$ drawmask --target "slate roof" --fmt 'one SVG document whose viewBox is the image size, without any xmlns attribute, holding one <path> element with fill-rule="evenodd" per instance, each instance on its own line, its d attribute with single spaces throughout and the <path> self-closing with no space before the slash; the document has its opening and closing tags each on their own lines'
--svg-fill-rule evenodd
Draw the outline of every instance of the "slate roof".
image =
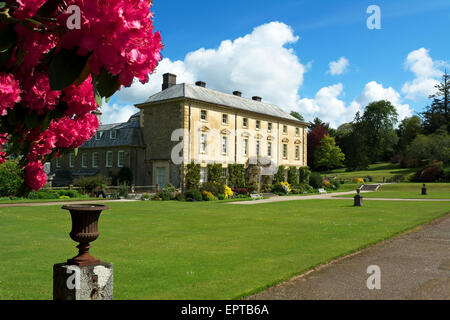
<svg viewBox="0 0 450 320">
<path fill-rule="evenodd" d="M 187 84 L 184 83 L 175 85 L 167 89 L 153 95 L 144 103 L 139 105 L 180 98 L 186 98 L 211 103 L 243 110 L 286 119 L 293 121 L 302 122 L 283 110 L 279 107 L 272 104 L 257 101 L 221 92 L 195 85 Z"/>
<path fill-rule="evenodd" d="M 101 137 L 97 141 L 95 136 L 90 139 L 83 144 L 80 148 L 90 148 L 113 147 L 126 146 L 145 147 L 142 131 L 140 127 L 140 114 L 139 112 L 130 117 L 130 118 L 127 122 L 114 124 L 100 125 L 97 132 L 101 132 Z M 110 133 L 112 130 L 116 130 L 116 139 L 110 139 Z"/>
</svg>

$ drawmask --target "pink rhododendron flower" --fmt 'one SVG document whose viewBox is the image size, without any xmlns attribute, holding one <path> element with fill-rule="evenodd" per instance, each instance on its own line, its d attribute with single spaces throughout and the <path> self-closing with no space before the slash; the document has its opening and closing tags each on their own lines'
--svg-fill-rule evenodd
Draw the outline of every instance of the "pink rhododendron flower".
<svg viewBox="0 0 450 320">
<path fill-rule="evenodd" d="M 45 112 L 53 110 L 59 102 L 59 98 L 61 93 L 60 91 L 52 91 L 50 88 L 48 75 L 43 73 L 35 75 L 29 79 L 25 81 L 24 86 L 26 90 L 23 96 L 24 105 L 30 109 L 35 111 L 39 114 L 44 114 Z"/>
<path fill-rule="evenodd" d="M 21 91 L 19 86 L 19 82 L 15 80 L 14 76 L 12 74 L 0 73 L 0 116 L 7 115 L 7 109 L 14 109 L 14 104 L 20 102 L 21 99 L 20 94 Z"/>
<path fill-rule="evenodd" d="M 153 32 L 152 18 L 153 16 L 149 9 L 152 5 L 152 0 L 119 0 L 111 1 L 69 0 L 68 5 L 78 5 L 81 10 L 81 29 L 70 30 L 61 37 L 61 46 L 67 49 L 79 48 L 79 54 L 84 55 L 89 52 L 93 52 L 90 65 L 94 73 L 99 74 L 101 67 L 105 67 L 112 75 L 119 75 L 120 83 L 125 86 L 130 86 L 135 76 L 143 83 L 148 82 L 148 75 L 152 73 L 161 57 L 160 52 L 162 48 L 161 37 L 158 32 Z M 57 18 L 61 25 L 66 23 L 68 15 L 64 13 Z"/>
<path fill-rule="evenodd" d="M 42 163 L 39 161 L 30 161 L 27 165 L 24 170 L 25 174 L 25 184 L 33 190 L 36 191 L 40 189 L 45 185 L 47 181 L 47 177 L 44 171 L 44 167 Z"/>
<path fill-rule="evenodd" d="M 39 129 L 34 131 L 27 136 L 27 140 L 32 143 L 32 147 L 30 152 L 26 157 L 31 161 L 37 161 L 43 159 L 44 156 L 51 154 L 54 148 L 56 148 L 56 139 L 55 135 L 52 131 L 48 130 L 41 133 Z"/>
<path fill-rule="evenodd" d="M 95 100 L 94 92 L 92 84 L 92 79 L 90 75 L 80 86 L 73 85 L 64 90 L 64 96 L 62 100 L 66 102 L 69 108 L 66 114 L 70 117 L 75 114 L 80 117 L 97 109 L 97 104 Z"/>
<path fill-rule="evenodd" d="M 62 118 L 52 122 L 48 130 L 52 132 L 56 138 L 55 145 L 60 148 L 70 148 L 74 149 L 79 147 L 86 141 L 90 139 L 94 135 L 97 130 L 99 125 L 97 117 L 93 114 L 88 113 L 79 118 L 72 119 L 66 116 Z"/>
<path fill-rule="evenodd" d="M 4 134 L 0 134 L 0 164 L 4 163 L 6 159 L 6 151 L 5 153 L 2 149 L 4 144 L 8 142 L 7 138 L 7 134 L 6 133 Z"/>
<path fill-rule="evenodd" d="M 13 15 L 14 17 L 19 19 L 30 18 L 36 15 L 36 14 L 38 10 L 47 0 L 16 0 L 17 4 L 19 4 L 19 9 L 15 10 Z"/>
<path fill-rule="evenodd" d="M 30 71 L 38 64 L 45 54 L 51 50 L 56 44 L 57 37 L 50 33 L 43 33 L 35 32 L 19 24 L 16 24 L 15 28 L 20 40 L 23 40 L 23 44 L 22 49 L 25 53 L 21 67 L 22 70 L 26 70 Z"/>
</svg>

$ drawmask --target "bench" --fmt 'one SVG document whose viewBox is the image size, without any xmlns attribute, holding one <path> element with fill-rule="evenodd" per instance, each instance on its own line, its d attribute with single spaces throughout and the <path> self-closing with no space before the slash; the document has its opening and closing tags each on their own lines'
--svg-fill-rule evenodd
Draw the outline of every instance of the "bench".
<svg viewBox="0 0 450 320">
<path fill-rule="evenodd" d="M 327 192 L 325 189 L 321 188 L 317 190 L 319 191 L 318 192 L 321 194 L 326 194 Z"/>
<path fill-rule="evenodd" d="M 264 198 L 259 194 L 251 194 L 250 197 L 254 200 L 259 200 Z"/>
</svg>

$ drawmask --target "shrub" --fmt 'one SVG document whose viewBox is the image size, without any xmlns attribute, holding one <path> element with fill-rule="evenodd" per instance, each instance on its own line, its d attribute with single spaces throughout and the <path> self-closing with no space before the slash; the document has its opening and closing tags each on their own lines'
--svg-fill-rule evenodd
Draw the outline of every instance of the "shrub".
<svg viewBox="0 0 450 320">
<path fill-rule="evenodd" d="M 148 193 L 144 193 L 141 198 L 141 200 L 150 200 L 150 195 Z"/>
<path fill-rule="evenodd" d="M 124 183 L 120 185 L 118 191 L 119 196 L 122 197 L 127 198 L 128 196 L 129 189 L 127 184 L 125 183 Z"/>
<path fill-rule="evenodd" d="M 204 201 L 211 201 L 215 200 L 215 197 L 211 192 L 204 190 L 202 192 L 202 197 Z"/>
<path fill-rule="evenodd" d="M 245 176 L 246 188 L 247 188 L 249 192 L 254 192 L 259 190 L 259 177 L 261 172 L 261 168 L 256 164 L 250 164 L 248 163 L 247 167 L 245 170 Z"/>
<path fill-rule="evenodd" d="M 233 191 L 237 196 L 242 195 L 246 195 L 244 196 L 248 195 L 248 191 L 247 188 L 236 188 L 234 189 L 233 190 Z"/>
<path fill-rule="evenodd" d="M 162 201 L 162 199 L 159 194 L 160 193 L 154 193 L 156 194 L 152 195 L 151 200 L 154 201 Z"/>
<path fill-rule="evenodd" d="M 218 194 L 217 196 L 219 200 L 224 200 L 225 199 L 225 195 L 223 194 Z"/>
<path fill-rule="evenodd" d="M 322 187 L 322 176 L 317 172 L 313 172 L 310 174 L 309 181 L 309 186 L 310 184 L 313 188 L 317 189 Z"/>
<path fill-rule="evenodd" d="M 10 160 L 0 165 L 0 196 L 12 196 L 17 195 L 20 187 L 23 182 L 22 173 L 23 175 L 23 170 L 18 165 L 18 161 L 14 160 Z"/>
<path fill-rule="evenodd" d="M 333 189 L 336 190 L 338 190 L 340 188 L 341 182 L 339 180 L 335 179 L 331 180 L 330 181 L 333 186 Z"/>
<path fill-rule="evenodd" d="M 298 183 L 298 179 L 299 179 L 297 171 L 297 168 L 295 166 L 291 166 L 289 169 L 288 173 L 288 177 L 287 181 L 290 185 L 294 185 Z"/>
<path fill-rule="evenodd" d="M 364 184 L 364 182 L 365 182 L 363 178 L 353 178 L 352 181 L 359 184 Z"/>
<path fill-rule="evenodd" d="M 299 180 L 300 184 L 309 184 L 309 180 L 311 173 L 311 172 L 308 167 L 301 167 L 299 170 Z"/>
<path fill-rule="evenodd" d="M 314 190 L 310 185 L 306 184 L 297 184 L 293 186 L 292 185 L 292 189 L 291 193 L 294 194 L 304 194 L 305 192 L 308 193 L 313 193 L 314 191 Z"/>
<path fill-rule="evenodd" d="M 328 188 L 328 189 L 332 187 L 332 185 L 330 181 L 326 179 L 323 179 L 322 181 L 322 185 L 324 188 Z"/>
<path fill-rule="evenodd" d="M 59 199 L 70 199 L 70 197 L 68 196 L 60 196 Z"/>
<path fill-rule="evenodd" d="M 127 167 L 122 167 L 113 181 L 114 184 L 117 185 L 126 183 L 127 185 L 131 185 L 131 183 L 133 179 L 133 174 L 131 169 Z"/>
<path fill-rule="evenodd" d="M 443 168 L 443 162 L 441 161 L 432 161 L 431 163 L 424 167 L 420 169 L 412 176 L 411 180 L 417 182 L 434 182 L 440 180 L 444 180 L 445 176 Z"/>
<path fill-rule="evenodd" d="M 242 164 L 231 164 L 228 166 L 229 178 L 229 183 L 232 188 L 244 188 L 245 186 L 245 166 Z"/>
<path fill-rule="evenodd" d="M 225 199 L 232 198 L 233 196 L 233 192 L 230 187 L 226 186 L 225 185 L 224 192 Z"/>
<path fill-rule="evenodd" d="M 274 184 L 277 184 L 285 181 L 285 167 L 283 166 L 279 166 L 277 172 L 274 176 Z"/>
<path fill-rule="evenodd" d="M 106 180 L 105 176 L 100 175 L 96 175 L 98 176 L 88 177 L 81 177 L 74 180 L 74 186 L 76 186 L 80 188 L 82 193 L 91 193 L 95 188 L 100 187 L 105 184 Z"/>
<path fill-rule="evenodd" d="M 219 183 L 223 183 L 224 182 L 222 176 L 222 165 L 220 164 L 208 164 L 207 169 L 208 181 L 213 182 Z"/>
<path fill-rule="evenodd" d="M 202 193 L 197 189 L 190 189 L 185 192 L 185 199 L 188 201 L 201 201 L 203 200 Z"/>
<path fill-rule="evenodd" d="M 200 164 L 195 164 L 194 162 L 190 162 L 192 163 L 187 165 L 186 180 L 186 187 L 188 190 L 191 189 L 197 189 L 199 188 L 200 180 L 200 171 L 201 167 Z"/>
<path fill-rule="evenodd" d="M 369 175 L 364 178 L 366 178 L 368 182 L 373 182 L 373 177 Z"/>
<path fill-rule="evenodd" d="M 207 181 L 209 182 L 204 183 L 201 188 L 202 192 L 204 190 L 209 192 L 216 196 L 220 193 L 223 194 L 225 193 L 225 186 L 223 183 L 217 182 Z"/>
</svg>

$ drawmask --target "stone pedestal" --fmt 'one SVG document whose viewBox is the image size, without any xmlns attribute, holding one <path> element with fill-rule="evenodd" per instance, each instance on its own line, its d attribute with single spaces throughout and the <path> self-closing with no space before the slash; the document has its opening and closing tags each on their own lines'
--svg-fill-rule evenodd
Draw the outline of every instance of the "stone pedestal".
<svg viewBox="0 0 450 320">
<path fill-rule="evenodd" d="M 53 300 L 113 300 L 113 266 L 112 264 L 100 262 L 99 264 L 88 266 L 79 267 L 74 265 L 69 265 L 65 263 L 55 264 L 53 268 Z"/>
<path fill-rule="evenodd" d="M 422 195 L 427 195 L 427 189 L 425 184 L 423 184 L 422 193 Z"/>
<path fill-rule="evenodd" d="M 354 206 L 357 206 L 362 207 L 363 205 L 363 198 L 360 194 L 360 190 L 358 188 L 357 190 L 357 194 L 358 195 L 354 196 Z"/>
</svg>

